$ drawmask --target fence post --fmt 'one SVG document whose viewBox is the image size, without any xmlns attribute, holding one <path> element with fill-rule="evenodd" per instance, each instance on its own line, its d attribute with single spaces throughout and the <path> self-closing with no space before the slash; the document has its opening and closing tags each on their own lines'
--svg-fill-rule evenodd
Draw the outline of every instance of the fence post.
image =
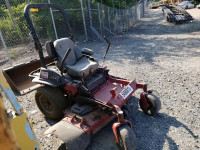
<svg viewBox="0 0 200 150">
<path fill-rule="evenodd" d="M 58 37 L 55 23 L 53 13 L 52 8 L 50 8 L 50 12 L 52 21 L 55 34 L 56 39 L 58 39 Z M 50 0 L 48 0 L 49 5 L 51 3 Z"/>
<path fill-rule="evenodd" d="M 89 19 L 89 23 L 90 27 L 94 26 L 92 24 L 92 20 L 91 16 L 92 18 L 91 11 L 90 0 L 87 0 L 88 4 L 88 9 Z M 90 32 L 91 40 L 93 40 L 93 37 L 91 29 Z"/>
<path fill-rule="evenodd" d="M 107 6 L 108 8 L 108 17 L 109 25 L 110 35 L 111 37 L 111 24 L 110 15 L 110 11 L 109 6 Z"/>
<path fill-rule="evenodd" d="M 83 21 L 84 29 L 86 40 L 87 42 L 88 40 L 88 38 L 86 24 L 85 17 L 83 5 L 83 0 L 80 0 L 81 5 L 82 17 Z"/>
<path fill-rule="evenodd" d="M 118 18 L 119 20 L 118 13 L 118 9 L 116 9 L 116 17 L 115 15 L 116 19 L 117 29 L 117 33 L 119 36 L 119 23 Z"/>
<path fill-rule="evenodd" d="M 144 18 L 145 10 L 145 0 L 143 0 L 143 16 Z"/>
<path fill-rule="evenodd" d="M 101 6 L 101 8 L 100 8 L 102 16 L 101 15 L 102 29 L 102 35 L 105 35 L 106 31 L 105 33 L 105 6 L 103 5 L 103 1 L 101 0 L 101 4 L 100 2 Z"/>
<path fill-rule="evenodd" d="M 122 21 L 123 25 L 123 32 L 125 32 L 125 13 L 124 9 L 122 10 L 123 14 L 123 23 Z"/>
<path fill-rule="evenodd" d="M 100 10 L 100 4 L 98 2 L 98 7 L 99 19 L 100 27 L 101 35 L 102 37 L 103 32 L 102 31 L 102 27 L 101 14 L 102 10 Z"/>
<path fill-rule="evenodd" d="M 136 7 L 135 11 L 136 13 L 135 12 L 136 16 L 136 22 L 138 19 L 138 3 L 136 3 Z"/>
<path fill-rule="evenodd" d="M 9 13 L 14 24 L 16 27 L 16 23 L 14 19 L 14 15 L 13 15 L 9 1 L 10 0 L 5 0 L 7 9 L 9 10 Z"/>
<path fill-rule="evenodd" d="M 120 2 L 116 5 L 118 5 L 117 12 L 118 25 L 118 28 L 120 29 Z M 117 33 L 119 34 L 120 32 Z M 117 30 L 119 31 L 121 30 L 119 30 Z"/>
<path fill-rule="evenodd" d="M 92 21 L 91 8 L 90 4 L 90 0 L 86 1 L 88 2 L 88 7 L 89 19 L 90 27 L 91 39 L 93 39 L 92 31 L 93 32 L 94 32 L 97 37 L 103 42 L 105 42 L 104 38 L 99 34 L 93 26 Z"/>
<path fill-rule="evenodd" d="M 0 31 L 0 37 L 4 48 L 6 53 L 9 60 L 10 65 L 13 66 L 11 58 L 9 54 L 8 49 L 4 40 L 1 30 Z"/>
</svg>

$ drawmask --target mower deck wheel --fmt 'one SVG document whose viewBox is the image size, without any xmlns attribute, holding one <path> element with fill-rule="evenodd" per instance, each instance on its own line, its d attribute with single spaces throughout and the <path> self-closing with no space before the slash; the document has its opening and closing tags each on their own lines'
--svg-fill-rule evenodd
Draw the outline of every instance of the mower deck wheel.
<svg viewBox="0 0 200 150">
<path fill-rule="evenodd" d="M 147 108 L 144 107 L 141 99 L 140 98 L 139 105 L 140 103 L 140 108 L 142 109 L 145 114 L 150 115 L 154 115 L 159 112 L 159 111 L 161 108 L 161 102 L 159 98 L 153 94 L 152 93 L 150 94 L 146 94 L 146 97 L 145 95 L 148 105 L 149 103 L 149 107 Z"/>
<path fill-rule="evenodd" d="M 127 125 L 123 125 L 118 128 L 119 146 L 120 150 L 136 150 L 137 146 L 137 139 L 135 134 L 133 130 L 134 129 L 132 129 Z"/>
<path fill-rule="evenodd" d="M 127 119 L 128 119 L 130 112 L 130 111 L 127 106 L 123 105 L 125 106 L 121 106 L 123 107 L 121 108 L 124 114 L 124 118 Z"/>
<path fill-rule="evenodd" d="M 63 110 L 67 107 L 68 104 L 67 99 L 64 95 L 63 91 L 61 89 L 48 86 L 44 86 L 42 87 L 41 87 L 36 90 L 35 97 L 36 103 L 41 112 L 45 115 L 45 117 L 49 118 L 50 119 L 57 119 L 61 118 L 63 114 Z"/>
</svg>

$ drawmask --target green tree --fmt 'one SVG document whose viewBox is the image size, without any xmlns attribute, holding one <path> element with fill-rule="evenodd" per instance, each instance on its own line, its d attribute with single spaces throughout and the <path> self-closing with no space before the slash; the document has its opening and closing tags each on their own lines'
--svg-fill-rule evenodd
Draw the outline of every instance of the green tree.
<svg viewBox="0 0 200 150">
<path fill-rule="evenodd" d="M 200 0 L 194 0 L 194 4 L 198 4 L 196 5 L 200 4 Z"/>
<path fill-rule="evenodd" d="M 113 7 L 114 6 L 116 8 L 123 8 L 121 9 L 125 8 L 128 8 L 133 6 L 133 4 L 134 4 L 138 1 L 136 0 L 91 0 L 91 2 L 97 2 L 102 3 L 108 6 Z"/>
<path fill-rule="evenodd" d="M 22 44 L 19 42 L 27 40 L 26 39 L 26 36 L 24 36 L 25 32 L 27 27 L 26 26 L 25 20 L 23 16 L 23 10 L 27 3 L 21 3 L 23 4 L 19 4 L 16 6 L 11 6 L 12 12 L 13 10 L 13 15 L 15 16 L 14 20 L 15 20 L 17 24 L 15 25 L 13 22 L 8 10 L 5 6 L 0 7 L 0 28 L 4 34 L 5 41 L 9 43 L 9 45 L 13 46 L 18 44 Z"/>
</svg>

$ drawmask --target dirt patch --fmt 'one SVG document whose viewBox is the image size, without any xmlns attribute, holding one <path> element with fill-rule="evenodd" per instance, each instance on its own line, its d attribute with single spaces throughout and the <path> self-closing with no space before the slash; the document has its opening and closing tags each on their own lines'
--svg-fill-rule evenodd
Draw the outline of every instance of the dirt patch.
<svg viewBox="0 0 200 150">
<path fill-rule="evenodd" d="M 34 44 L 30 43 L 31 44 L 16 46 L 17 47 L 8 48 L 8 51 L 10 56 L 12 60 L 13 65 L 16 65 L 22 63 L 27 62 L 31 60 L 39 58 L 37 52 L 35 51 Z M 0 69 L 3 69 L 11 66 L 8 59 L 7 55 L 4 49 L 2 49 L 4 48 L 0 49 Z"/>
<path fill-rule="evenodd" d="M 187 9 L 187 12 L 191 14 L 195 19 L 200 20 L 200 9 L 196 8 L 192 9 Z"/>
<path fill-rule="evenodd" d="M 186 150 L 191 149 L 200 149 L 200 120 L 199 116 L 200 110 L 200 97 L 199 93 L 200 87 L 200 42 L 200 29 L 198 9 L 186 10 L 194 15 L 195 21 L 183 24 L 172 24 L 167 22 L 164 18 L 161 9 L 147 10 L 144 18 L 134 27 L 129 31 L 118 37 L 114 38 L 110 38 L 112 45 L 106 60 L 104 64 L 110 68 L 110 73 L 114 75 L 132 80 L 136 79 L 139 82 L 144 82 L 149 85 L 149 89 L 153 89 L 155 93 L 159 96 L 162 102 L 162 109 L 159 114 L 153 117 L 144 115 L 138 105 L 138 99 L 141 91 L 137 91 L 128 102 L 127 106 L 131 112 L 129 119 L 132 123 L 138 140 L 138 149 L 182 149 Z M 57 149 L 60 144 L 59 139 L 52 137 L 44 136 L 43 132 L 55 123 L 55 122 L 45 118 L 38 109 L 34 100 L 34 91 L 24 96 L 18 96 L 20 103 L 27 113 L 34 125 L 34 129 L 43 149 Z M 109 150 L 117 149 L 111 127 L 113 123 L 109 123 L 104 129 L 94 136 L 88 150 L 100 150 L 104 149 Z M 96 53 L 95 56 L 100 61 L 105 51 L 105 43 L 93 42 L 78 44 L 82 47 L 86 47 L 94 49 Z M 27 59 L 37 55 L 27 56 Z M 17 59 L 16 62 L 21 61 Z"/>
</svg>

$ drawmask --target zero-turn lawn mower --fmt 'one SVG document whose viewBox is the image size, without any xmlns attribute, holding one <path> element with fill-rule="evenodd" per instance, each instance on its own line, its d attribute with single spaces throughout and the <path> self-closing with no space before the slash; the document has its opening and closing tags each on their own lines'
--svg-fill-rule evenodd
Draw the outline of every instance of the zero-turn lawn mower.
<svg viewBox="0 0 200 150">
<path fill-rule="evenodd" d="M 41 65 L 41 67 L 31 72 L 29 76 L 32 80 L 32 82 L 42 86 L 36 89 L 35 99 L 38 107 L 45 116 L 50 119 L 58 119 L 63 117 L 63 119 L 46 131 L 45 134 L 53 134 L 62 139 L 66 147 L 73 150 L 84 149 L 89 145 L 92 136 L 102 129 L 106 125 L 117 117 L 118 121 L 113 124 L 112 128 L 116 142 L 119 146 L 120 149 L 133 150 L 137 148 L 137 141 L 134 133 L 132 123 L 124 119 L 123 107 L 127 101 L 137 89 L 144 89 L 140 96 L 140 101 L 139 103 L 144 113 L 151 115 L 157 114 L 161 107 L 161 102 L 152 92 L 147 90 L 147 85 L 139 83 L 135 81 L 130 81 L 109 75 L 109 70 L 105 67 L 100 67 L 99 63 L 91 56 L 95 53 L 88 48 L 80 49 L 75 43 L 72 35 L 67 38 L 63 38 L 52 41 L 46 41 L 46 49 L 49 56 L 55 61 L 46 65 L 41 44 L 29 14 L 30 9 L 56 8 L 62 13 L 68 30 L 70 32 L 69 24 L 64 10 L 59 6 L 55 4 L 31 4 L 26 6 L 24 12 L 26 20 L 35 44 L 35 47 L 39 54 Z M 105 38 L 108 44 L 104 60 L 109 50 L 110 42 Z"/>
</svg>

